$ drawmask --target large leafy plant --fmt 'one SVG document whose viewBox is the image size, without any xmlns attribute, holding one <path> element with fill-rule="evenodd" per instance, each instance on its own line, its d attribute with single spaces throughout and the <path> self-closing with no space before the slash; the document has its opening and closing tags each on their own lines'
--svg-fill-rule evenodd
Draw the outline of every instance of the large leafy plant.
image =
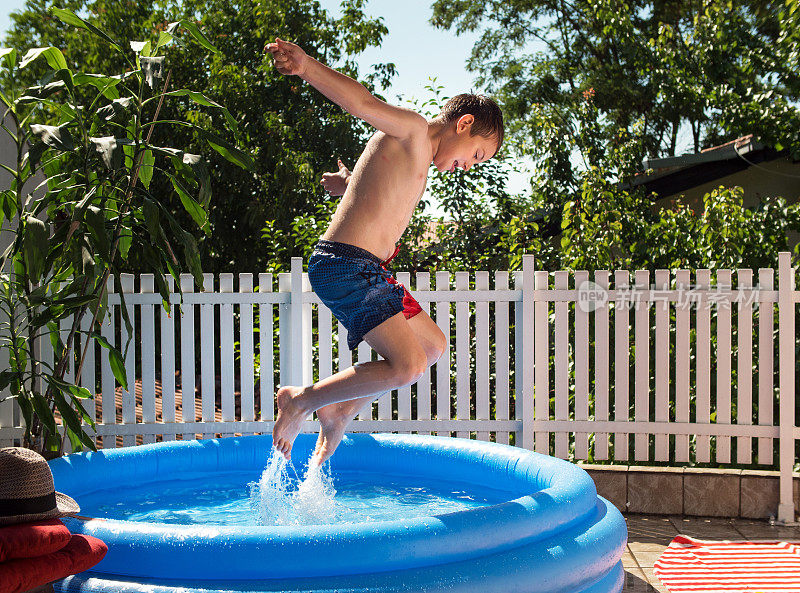
<svg viewBox="0 0 800 593">
<path fill-rule="evenodd" d="M 252 172 L 255 166 L 250 156 L 236 147 L 240 138 L 237 123 L 226 108 L 198 92 L 186 89 L 168 90 L 171 70 L 164 77 L 165 57 L 158 52 L 171 41 L 183 46 L 180 31 L 209 51 L 218 52 L 192 20 L 180 20 L 159 31 L 157 41 L 130 41 L 127 46 L 68 10 L 53 8 L 51 14 L 65 23 L 95 35 L 123 57 L 126 71 L 115 75 L 85 73 L 69 67 L 62 52 L 53 46 L 30 49 L 18 64 L 15 48 L 0 48 L 0 59 L 9 72 L 41 66 L 43 58 L 49 67 L 37 85 L 22 89 L 3 89 L 0 98 L 6 106 L 2 127 L 17 146 L 16 168 L 1 165 L 12 175 L 10 188 L 0 193 L 0 223 L 5 219 L 15 237 L 0 259 L 0 307 L 3 317 L 0 327 L 0 347 L 7 351 L 10 366 L 0 372 L 0 387 L 18 402 L 25 425 L 24 444 L 49 456 L 60 453 L 66 436 L 75 450 L 96 448 L 85 426 L 95 426 L 81 401 L 94 396 L 78 384 L 88 343 L 92 337 L 109 350 L 109 361 L 119 384 L 128 389 L 122 353 L 96 332 L 107 309 L 106 287 L 109 276 L 117 277 L 133 244 L 146 255 L 165 309 L 170 310 L 167 273 L 180 291 L 179 273 L 188 269 L 202 287 L 200 260 L 195 237 L 178 223 L 160 196 L 149 193 L 154 175 L 165 175 L 186 211 L 206 234 L 210 234 L 207 209 L 211 198 L 209 171 L 201 157 L 177 148 L 152 145 L 150 139 L 154 126 L 185 126 L 234 164 Z M 158 119 L 166 97 L 186 97 L 199 105 L 219 109 L 236 140 L 233 145 L 219 135 L 184 121 Z M 56 355 L 53 366 L 42 360 L 40 348 L 34 347 L 40 339 L 49 339 Z M 73 351 L 83 315 L 92 314 L 90 329 L 83 338 L 83 351 Z M 74 383 L 64 380 L 70 357 L 79 356 Z M 133 334 L 122 293 L 121 314 L 129 335 Z M 33 189 L 25 185 L 40 171 L 46 180 Z M 72 322 L 64 341 L 58 327 L 64 318 Z"/>
</svg>

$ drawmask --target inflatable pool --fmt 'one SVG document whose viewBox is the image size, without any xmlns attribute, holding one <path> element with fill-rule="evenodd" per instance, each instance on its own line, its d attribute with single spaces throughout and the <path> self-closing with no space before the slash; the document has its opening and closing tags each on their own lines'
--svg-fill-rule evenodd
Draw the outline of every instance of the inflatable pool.
<svg viewBox="0 0 800 593">
<path fill-rule="evenodd" d="M 623 516 L 606 500 L 597 496 L 593 482 L 585 471 L 568 462 L 514 447 L 480 441 L 431 436 L 383 434 L 347 434 L 329 463 L 332 476 L 357 471 L 363 475 L 390 476 L 421 485 L 446 482 L 496 493 L 486 504 L 453 512 L 356 523 L 276 526 L 190 525 L 96 518 L 65 520 L 71 531 L 96 536 L 108 544 L 109 550 L 104 560 L 90 571 L 58 582 L 58 591 L 178 593 L 229 591 L 383 592 L 418 591 L 481 592 L 580 592 L 593 593 L 621 591 L 624 578 L 620 560 L 628 537 Z M 180 441 L 72 455 L 51 461 L 56 488 L 79 501 L 100 490 L 125 490 L 200 479 L 212 484 L 224 473 L 247 472 L 256 480 L 272 451 L 270 435 L 197 441 Z M 316 434 L 300 434 L 293 447 L 293 463 L 307 459 L 316 441 Z"/>
</svg>

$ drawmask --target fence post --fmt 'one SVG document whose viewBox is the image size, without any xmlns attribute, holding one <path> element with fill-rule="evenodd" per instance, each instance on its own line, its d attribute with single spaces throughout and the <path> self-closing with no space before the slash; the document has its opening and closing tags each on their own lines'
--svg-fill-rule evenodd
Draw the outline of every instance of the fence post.
<svg viewBox="0 0 800 593">
<path fill-rule="evenodd" d="M 290 293 L 288 335 L 289 341 L 289 382 L 293 385 L 302 385 L 304 380 L 303 363 L 303 280 L 303 260 L 299 257 L 293 257 L 291 261 L 290 282 Z M 286 336 L 282 333 L 281 338 L 282 343 Z"/>
<path fill-rule="evenodd" d="M 534 307 L 534 254 L 523 254 L 522 310 L 522 330 L 523 334 L 522 347 L 522 393 L 521 401 L 517 401 L 517 405 L 521 405 L 523 425 L 522 432 L 522 447 L 529 450 L 534 450 Z"/>
<path fill-rule="evenodd" d="M 793 296 L 794 288 L 794 271 L 791 267 L 790 252 L 779 252 L 778 287 L 779 331 L 779 435 L 780 439 L 779 450 L 780 483 L 779 492 L 778 521 L 785 523 L 795 522 L 795 515 L 793 497 L 792 471 L 794 462 L 795 389 L 795 320 Z"/>
</svg>

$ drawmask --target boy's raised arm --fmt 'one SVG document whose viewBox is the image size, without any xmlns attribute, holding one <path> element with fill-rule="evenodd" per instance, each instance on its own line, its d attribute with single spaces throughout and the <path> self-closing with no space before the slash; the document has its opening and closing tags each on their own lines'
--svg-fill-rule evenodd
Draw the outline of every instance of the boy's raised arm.
<svg viewBox="0 0 800 593">
<path fill-rule="evenodd" d="M 276 42 L 267 44 L 264 48 L 272 53 L 274 63 L 279 72 L 285 75 L 298 75 L 348 112 L 389 135 L 404 139 L 416 133 L 424 133 L 427 129 L 427 122 L 422 116 L 410 109 L 391 105 L 375 97 L 361 84 L 349 77 L 321 63 L 308 55 L 298 45 L 275 38 Z"/>
</svg>

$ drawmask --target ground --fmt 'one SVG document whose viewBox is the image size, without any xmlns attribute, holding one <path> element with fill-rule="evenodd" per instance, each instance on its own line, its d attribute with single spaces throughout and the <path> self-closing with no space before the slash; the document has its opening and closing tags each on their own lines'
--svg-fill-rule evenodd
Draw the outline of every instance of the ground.
<svg viewBox="0 0 800 593">
<path fill-rule="evenodd" d="M 771 526 L 765 521 L 741 519 L 712 518 L 627 514 L 626 519 L 628 527 L 628 547 L 622 558 L 623 566 L 626 573 L 623 593 L 668 592 L 653 573 L 653 565 L 661 553 L 676 535 L 680 534 L 707 540 L 800 540 L 800 527 Z"/>
</svg>

